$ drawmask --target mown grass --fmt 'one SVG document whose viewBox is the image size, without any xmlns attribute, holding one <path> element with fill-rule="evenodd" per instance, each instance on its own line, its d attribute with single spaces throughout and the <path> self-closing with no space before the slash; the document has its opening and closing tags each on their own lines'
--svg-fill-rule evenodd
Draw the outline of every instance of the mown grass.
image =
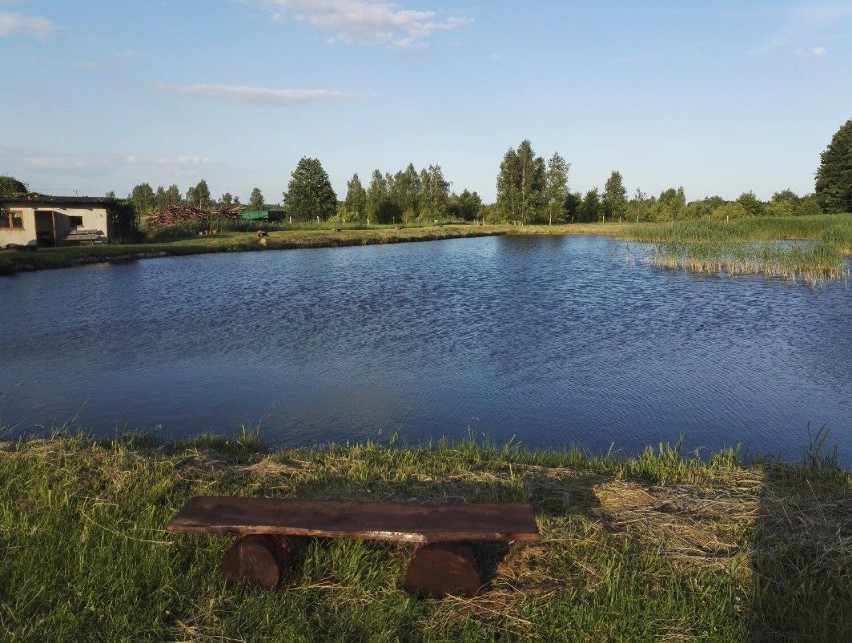
<svg viewBox="0 0 852 643">
<path fill-rule="evenodd" d="M 806 640 L 849 640 L 852 630 L 852 479 L 818 440 L 801 465 L 743 461 L 737 449 L 702 458 L 664 444 L 635 458 L 592 455 L 580 449 L 535 451 L 468 440 L 407 447 L 366 444 L 283 450 L 267 450 L 254 435 L 244 433 L 229 439 L 212 437 L 162 444 L 147 436 L 126 436 L 110 440 L 67 434 L 47 441 L 5 442 L 0 450 L 0 631 L 6 640 L 497 640 L 799 639 Z M 479 597 L 417 600 L 399 586 L 410 552 L 405 546 L 340 539 L 314 543 L 280 591 L 271 593 L 225 586 L 216 568 L 228 542 L 223 537 L 168 535 L 163 528 L 188 497 L 202 494 L 429 502 L 532 502 L 543 541 L 494 553 L 496 569 Z"/>
</svg>

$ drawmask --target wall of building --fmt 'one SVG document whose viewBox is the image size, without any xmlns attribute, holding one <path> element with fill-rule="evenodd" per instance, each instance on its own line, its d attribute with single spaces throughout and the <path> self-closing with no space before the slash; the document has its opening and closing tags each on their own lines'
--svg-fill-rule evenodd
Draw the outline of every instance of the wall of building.
<svg viewBox="0 0 852 643">
<path fill-rule="evenodd" d="M 60 243 L 64 240 L 68 233 L 76 228 L 88 230 L 100 230 L 108 239 L 110 234 L 107 212 L 105 208 L 84 208 L 47 206 L 43 207 L 12 207 L 8 211 L 21 213 L 24 228 L 0 228 L 0 249 L 8 244 L 27 245 L 38 245 L 39 231 L 43 228 L 52 232 L 52 224 L 48 226 L 41 222 L 37 227 L 37 220 L 36 213 L 56 212 L 56 236 Z M 71 217 L 82 217 L 82 223 L 75 226 Z M 37 217 L 42 220 L 48 217 Z"/>
</svg>

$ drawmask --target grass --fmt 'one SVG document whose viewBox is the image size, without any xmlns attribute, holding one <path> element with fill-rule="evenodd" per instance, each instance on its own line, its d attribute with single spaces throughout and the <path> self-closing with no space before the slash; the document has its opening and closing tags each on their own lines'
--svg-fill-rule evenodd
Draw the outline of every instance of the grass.
<svg viewBox="0 0 852 643">
<path fill-rule="evenodd" d="M 0 443 L 0 546 L 0 631 L 5 640 L 201 640 L 534 640 L 755 639 L 850 640 L 852 630 L 852 476 L 841 469 L 820 432 L 797 466 L 768 461 L 745 462 L 737 449 L 702 458 L 665 443 L 634 458 L 596 456 L 579 449 L 535 451 L 468 440 L 411 447 L 371 444 L 331 445 L 310 449 L 268 450 L 253 433 L 161 444 L 145 434 L 105 440 L 67 432 L 49 440 Z M 203 494 L 430 502 L 531 501 L 543 538 L 538 544 L 511 546 L 480 596 L 437 601 L 412 599 L 399 587 L 410 549 L 392 544 L 342 540 L 314 543 L 282 589 L 274 593 L 226 586 L 215 569 L 228 541 L 216 536 L 169 536 L 163 528 L 188 497 Z"/>
</svg>

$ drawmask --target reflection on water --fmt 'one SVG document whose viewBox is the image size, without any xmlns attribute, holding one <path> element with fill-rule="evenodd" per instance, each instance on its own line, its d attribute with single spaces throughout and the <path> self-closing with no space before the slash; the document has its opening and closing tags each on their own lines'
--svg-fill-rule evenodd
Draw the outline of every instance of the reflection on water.
<svg viewBox="0 0 852 643">
<path fill-rule="evenodd" d="M 585 237 L 501 237 L 385 246 L 186 257 L 28 274 L 0 281 L 0 413 L 15 435 L 35 433 L 71 417 L 100 432 L 160 426 L 168 438 L 209 430 L 230 433 L 241 424 L 258 424 L 267 442 L 284 445 L 379 437 L 400 429 L 407 442 L 467 434 L 468 427 L 502 441 L 515 436 L 528 446 L 583 444 L 597 451 L 614 445 L 628 452 L 685 433 L 688 445 L 713 449 L 744 442 L 754 450 L 795 457 L 808 438 L 806 429 L 829 426 L 847 463 L 852 455 L 852 331 L 848 320 L 852 288 L 841 282 L 818 289 L 758 278 L 730 278 L 658 271 L 640 260 L 648 250 L 640 245 Z"/>
</svg>

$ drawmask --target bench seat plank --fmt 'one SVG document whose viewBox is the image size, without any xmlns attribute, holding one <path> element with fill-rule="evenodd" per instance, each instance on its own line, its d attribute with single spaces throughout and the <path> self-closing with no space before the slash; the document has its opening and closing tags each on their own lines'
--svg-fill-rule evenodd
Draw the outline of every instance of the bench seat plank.
<svg viewBox="0 0 852 643">
<path fill-rule="evenodd" d="M 319 537 L 346 537 L 419 543 L 428 543 L 467 540 L 508 541 L 531 541 L 540 539 L 531 504 L 516 503 L 436 505 L 350 501 L 298 500 L 270 498 L 208 497 L 192 497 L 166 528 L 171 532 L 190 533 L 212 533 L 236 536 L 252 534 L 293 535 Z"/>
</svg>

